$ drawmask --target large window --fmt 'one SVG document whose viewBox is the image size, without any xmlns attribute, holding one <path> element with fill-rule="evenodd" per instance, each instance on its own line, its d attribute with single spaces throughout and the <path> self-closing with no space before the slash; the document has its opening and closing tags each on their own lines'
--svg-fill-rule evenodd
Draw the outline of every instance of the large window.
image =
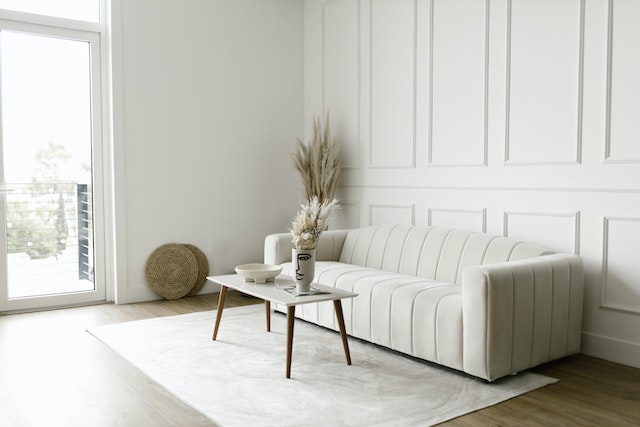
<svg viewBox="0 0 640 427">
<path fill-rule="evenodd" d="M 100 19 L 103 15 L 100 0 L 0 0 L 0 222 L 2 229 L 0 241 L 0 311 L 105 300 L 105 253 L 103 155 L 104 151 L 103 100 L 103 56 L 102 47 L 105 43 L 105 28 Z"/>
</svg>

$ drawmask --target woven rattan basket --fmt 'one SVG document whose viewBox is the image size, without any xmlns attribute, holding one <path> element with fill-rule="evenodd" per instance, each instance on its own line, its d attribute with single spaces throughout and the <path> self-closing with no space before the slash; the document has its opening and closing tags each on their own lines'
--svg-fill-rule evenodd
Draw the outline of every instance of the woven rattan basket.
<svg viewBox="0 0 640 427">
<path fill-rule="evenodd" d="M 190 250 L 195 257 L 197 261 L 198 265 L 198 275 L 195 284 L 188 294 L 189 296 L 197 294 L 203 288 L 207 281 L 206 278 L 209 272 L 209 266 L 207 258 L 204 254 L 200 249 L 193 245 L 187 244 L 183 244 L 186 248 Z"/>
<path fill-rule="evenodd" d="M 200 290 L 206 281 L 206 275 L 208 271 L 208 263 L 204 254 L 192 245 L 185 245 L 172 243 L 161 245 L 149 255 L 146 263 L 145 276 L 148 284 L 155 293 L 167 299 L 176 299 L 188 295 L 195 287 L 200 286 Z M 199 267 L 206 264 L 206 272 L 201 272 Z M 201 278 L 204 273 L 204 282 Z"/>
</svg>

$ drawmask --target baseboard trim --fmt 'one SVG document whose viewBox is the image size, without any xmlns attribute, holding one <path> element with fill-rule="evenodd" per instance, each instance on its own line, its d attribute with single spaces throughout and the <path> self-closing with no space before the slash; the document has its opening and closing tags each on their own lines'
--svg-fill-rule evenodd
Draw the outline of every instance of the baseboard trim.
<svg viewBox="0 0 640 427">
<path fill-rule="evenodd" d="M 126 289 L 126 297 L 121 292 L 116 302 L 118 304 L 125 304 L 143 302 L 163 299 L 162 297 L 155 293 L 147 286 L 139 286 Z M 220 286 L 208 280 L 207 282 L 198 295 L 202 294 L 215 293 L 220 291 Z"/>
<path fill-rule="evenodd" d="M 581 353 L 586 355 L 637 368 L 640 368 L 640 344 L 608 337 L 593 333 L 582 332 L 582 336 Z"/>
</svg>

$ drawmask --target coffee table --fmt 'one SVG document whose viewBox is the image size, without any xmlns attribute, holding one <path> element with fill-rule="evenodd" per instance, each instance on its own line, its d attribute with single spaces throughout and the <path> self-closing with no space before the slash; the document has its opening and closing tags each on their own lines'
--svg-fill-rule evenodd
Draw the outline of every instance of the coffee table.
<svg viewBox="0 0 640 427">
<path fill-rule="evenodd" d="M 282 274 L 276 277 L 274 281 L 263 284 L 256 284 L 252 282 L 245 282 L 243 278 L 236 274 L 206 277 L 207 279 L 221 286 L 215 324 L 212 339 L 216 340 L 224 307 L 225 298 L 229 288 L 265 300 L 266 318 L 266 328 L 269 333 L 271 329 L 271 303 L 281 304 L 287 307 L 287 342 L 286 365 L 286 378 L 290 378 L 291 372 L 292 349 L 295 313 L 295 309 L 297 305 L 326 301 L 333 301 L 347 364 L 351 366 L 351 361 L 348 344 L 341 301 L 344 298 L 355 298 L 356 293 L 321 285 L 316 283 L 311 284 L 312 288 L 326 292 L 321 294 L 304 296 L 294 296 L 285 289 L 295 288 L 295 282 L 290 276 Z"/>
</svg>

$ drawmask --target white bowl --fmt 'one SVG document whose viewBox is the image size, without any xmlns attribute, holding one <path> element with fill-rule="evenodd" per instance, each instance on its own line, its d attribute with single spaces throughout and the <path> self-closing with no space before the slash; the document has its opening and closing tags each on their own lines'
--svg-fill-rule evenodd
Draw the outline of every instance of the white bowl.
<svg viewBox="0 0 640 427">
<path fill-rule="evenodd" d="M 253 263 L 249 264 L 238 265 L 235 269 L 236 273 L 244 278 L 245 282 L 249 281 L 253 281 L 257 284 L 265 284 L 269 280 L 273 280 L 283 269 L 279 266 L 266 264 Z"/>
</svg>

